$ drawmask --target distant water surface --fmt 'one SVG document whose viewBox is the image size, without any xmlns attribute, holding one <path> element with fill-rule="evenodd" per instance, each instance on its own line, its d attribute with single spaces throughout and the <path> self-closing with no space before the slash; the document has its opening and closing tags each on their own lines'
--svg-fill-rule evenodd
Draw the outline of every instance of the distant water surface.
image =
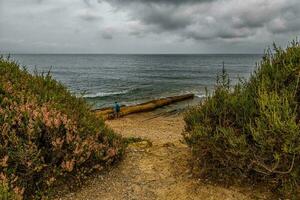
<svg viewBox="0 0 300 200">
<path fill-rule="evenodd" d="M 17 54 L 10 56 L 22 65 L 26 65 L 29 71 L 33 72 L 35 69 L 39 72 L 46 72 L 51 71 L 53 77 L 68 87 L 68 89 L 77 95 L 82 95 L 96 108 L 111 106 L 114 100 L 126 105 L 139 103 L 156 98 L 189 93 L 193 93 L 199 97 L 205 96 L 205 88 L 212 92 L 217 76 L 222 70 L 222 62 L 224 62 L 226 69 L 234 83 L 240 78 L 248 78 L 255 68 L 262 55 L 245 54 L 223 55 L 219 54 L 215 55 L 99 55 L 95 54 L 91 55 L 65 54 Z"/>
</svg>

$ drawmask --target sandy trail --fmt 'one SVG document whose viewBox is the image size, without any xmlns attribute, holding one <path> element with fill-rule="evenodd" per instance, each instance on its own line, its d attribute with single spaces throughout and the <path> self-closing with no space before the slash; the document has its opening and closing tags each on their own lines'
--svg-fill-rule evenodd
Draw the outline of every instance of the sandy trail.
<svg viewBox="0 0 300 200">
<path fill-rule="evenodd" d="M 231 200 L 254 199 L 266 199 L 268 198 L 258 192 L 253 192 L 253 188 L 244 188 L 232 187 L 226 188 L 221 186 L 210 184 L 205 184 L 198 179 L 192 176 L 190 163 L 191 155 L 187 146 L 181 142 L 182 138 L 181 134 L 184 128 L 184 122 L 181 115 L 161 116 L 151 112 L 132 115 L 117 120 L 107 121 L 107 125 L 126 137 L 132 136 L 145 138 L 152 142 L 152 146 L 145 142 L 132 144 L 128 147 L 125 158 L 114 168 L 108 172 L 96 176 L 90 179 L 81 189 L 76 192 L 65 195 L 62 199 L 119 200 L 146 200 L 159 199 L 163 200 L 188 199 Z"/>
</svg>

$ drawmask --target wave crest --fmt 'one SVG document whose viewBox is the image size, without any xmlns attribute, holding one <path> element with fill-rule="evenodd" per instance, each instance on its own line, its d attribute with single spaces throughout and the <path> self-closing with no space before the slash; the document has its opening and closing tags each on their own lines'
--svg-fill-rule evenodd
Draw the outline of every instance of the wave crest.
<svg viewBox="0 0 300 200">
<path fill-rule="evenodd" d="M 85 98 L 90 98 L 103 97 L 116 95 L 125 94 L 129 92 L 129 90 L 122 90 L 124 91 L 109 92 L 99 92 L 92 94 L 88 94 L 82 96 Z"/>
</svg>

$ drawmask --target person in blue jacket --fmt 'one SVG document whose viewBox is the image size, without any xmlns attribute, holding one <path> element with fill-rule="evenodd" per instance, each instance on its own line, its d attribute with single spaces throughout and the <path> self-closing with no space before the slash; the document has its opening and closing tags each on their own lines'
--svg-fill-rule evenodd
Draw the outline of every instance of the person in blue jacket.
<svg viewBox="0 0 300 200">
<path fill-rule="evenodd" d="M 115 102 L 114 108 L 114 112 L 115 118 L 119 118 L 120 114 L 120 104 L 119 106 L 118 102 Z"/>
</svg>

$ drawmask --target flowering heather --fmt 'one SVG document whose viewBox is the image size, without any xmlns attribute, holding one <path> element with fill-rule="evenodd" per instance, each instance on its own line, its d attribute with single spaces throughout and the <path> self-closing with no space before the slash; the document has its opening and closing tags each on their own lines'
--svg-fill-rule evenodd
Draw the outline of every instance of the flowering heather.
<svg viewBox="0 0 300 200">
<path fill-rule="evenodd" d="M 31 75 L 24 68 L 22 71 L 17 63 L 1 57 L 0 60 L 0 199 L 19 198 L 31 199 L 36 198 L 40 198 L 47 194 L 53 187 L 71 178 L 79 184 L 84 176 L 96 170 L 101 170 L 107 166 L 118 160 L 123 153 L 124 147 L 122 138 L 106 127 L 103 121 L 95 116 L 91 111 L 90 106 L 81 98 L 77 98 L 73 95 L 60 83 L 52 79 L 49 74 L 43 75 Z"/>
</svg>

